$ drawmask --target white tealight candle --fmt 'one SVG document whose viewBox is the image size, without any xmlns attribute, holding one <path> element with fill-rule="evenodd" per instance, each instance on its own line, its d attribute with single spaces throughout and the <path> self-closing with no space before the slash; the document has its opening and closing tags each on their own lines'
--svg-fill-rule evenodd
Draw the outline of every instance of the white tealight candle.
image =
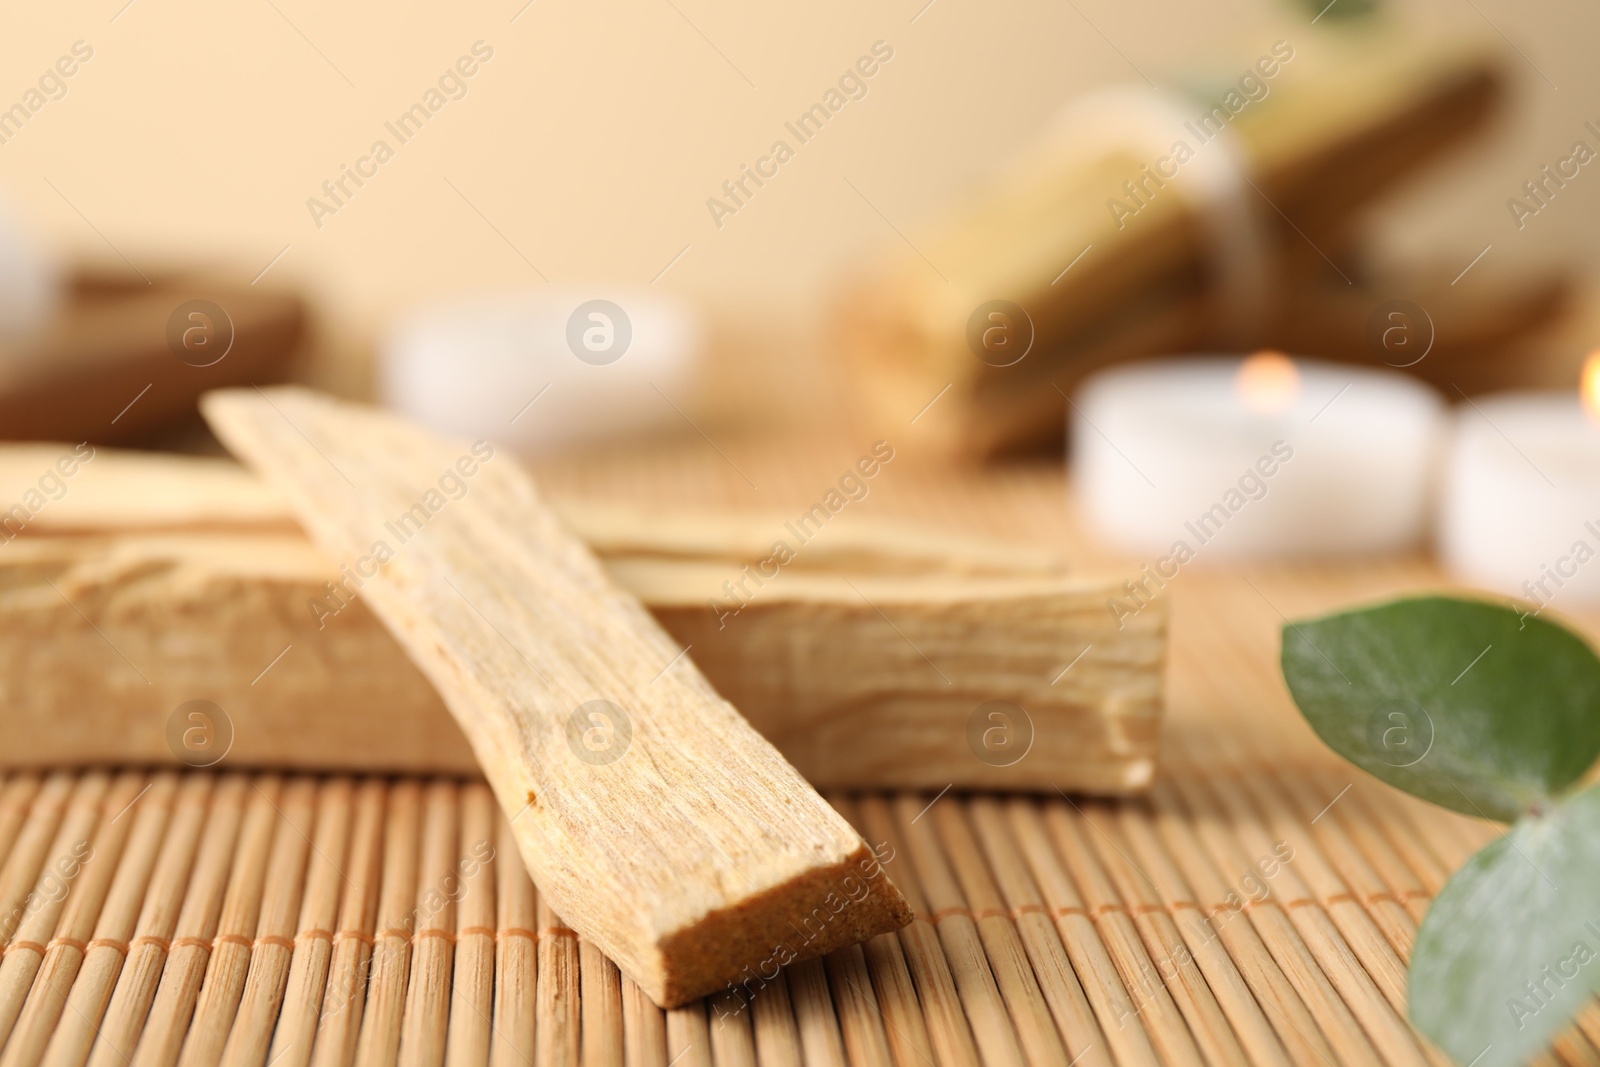
<svg viewBox="0 0 1600 1067">
<path fill-rule="evenodd" d="M 1523 599 L 1536 612 L 1553 603 L 1600 602 L 1600 459 L 1600 354 L 1585 365 L 1582 395 L 1574 392 L 1517 392 L 1479 399 L 1459 407 L 1449 455 L 1439 535 L 1441 557 L 1452 570 L 1467 581 Z"/>
<path fill-rule="evenodd" d="M 556 449 L 684 425 L 680 405 L 686 402 L 703 348 L 699 318 L 681 301 L 646 290 L 544 288 L 527 292 L 477 295 L 428 306 L 401 321 L 379 354 L 379 392 L 386 404 L 422 423 L 459 436 L 490 439 L 524 452 Z"/>
<path fill-rule="evenodd" d="M 1189 560 L 1392 551 L 1419 542 L 1429 515 L 1431 476 L 1445 408 L 1436 393 L 1416 379 L 1394 372 L 1263 353 L 1248 357 L 1188 357 L 1120 365 L 1086 380 L 1072 406 L 1072 473 L 1081 509 L 1092 530 L 1112 546 L 1150 556 L 1153 573 L 1169 579 Z"/>
</svg>

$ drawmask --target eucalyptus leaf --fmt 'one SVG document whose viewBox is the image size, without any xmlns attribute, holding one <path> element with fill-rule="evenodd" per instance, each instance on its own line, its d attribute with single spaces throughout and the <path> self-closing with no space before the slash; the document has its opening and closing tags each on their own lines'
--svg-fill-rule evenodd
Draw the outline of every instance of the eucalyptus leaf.
<svg viewBox="0 0 1600 1067">
<path fill-rule="evenodd" d="M 1477 1062 L 1477 1067 L 1520 1064 L 1542 1049 L 1600 986 L 1600 896 L 1593 890 L 1600 880 L 1600 789 L 1592 788 L 1543 814 L 1522 820 L 1468 861 L 1448 882 L 1426 914 L 1413 951 L 1408 990 L 1409 1012 L 1415 1025 L 1462 1064 Z"/>
<path fill-rule="evenodd" d="M 1600 754 L 1600 660 L 1580 638 L 1558 625 L 1487 602 L 1422 596 L 1284 626 L 1281 665 L 1294 700 L 1317 734 L 1334 750 L 1379 778 L 1421 798 L 1464 813 L 1508 822 L 1577 781 Z"/>
</svg>

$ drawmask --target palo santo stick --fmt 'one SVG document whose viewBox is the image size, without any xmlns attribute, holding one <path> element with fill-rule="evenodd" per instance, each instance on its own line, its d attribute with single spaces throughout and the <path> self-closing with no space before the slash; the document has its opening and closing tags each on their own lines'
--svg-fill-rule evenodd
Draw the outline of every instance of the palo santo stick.
<svg viewBox="0 0 1600 1067">
<path fill-rule="evenodd" d="M 1170 131 L 1184 148 L 1147 152 L 1126 135 L 1106 145 L 1095 136 L 1054 136 L 1001 172 L 991 185 L 910 235 L 912 247 L 888 241 L 882 263 L 849 295 L 838 316 L 836 353 L 872 423 L 911 419 L 943 389 L 951 394 L 904 432 L 948 453 L 979 457 L 1061 441 L 1064 392 L 1096 366 L 1157 352 L 1209 351 L 1222 341 L 1280 348 L 1271 319 L 1293 319 L 1276 301 L 1296 280 L 1281 267 L 1282 249 L 1298 255 L 1308 242 L 1326 249 L 1348 234 L 1355 210 L 1487 119 L 1503 82 L 1497 48 L 1487 39 L 1459 40 L 1391 31 L 1316 42 L 1296 39 L 1264 98 L 1236 114 L 1219 107 L 1247 174 L 1239 188 L 1266 225 L 1260 254 L 1275 283 L 1252 291 L 1249 306 L 1269 321 L 1229 324 L 1216 298 L 1207 228 L 1194 205 L 1155 174 L 1185 162 L 1215 136 L 1218 98 L 1179 101 L 1192 120 Z M 1008 366 L 979 359 L 981 329 L 1011 321 L 1032 344 Z M 985 308 L 998 298 L 1013 302 L 1027 315 L 1027 331 L 1014 314 L 990 319 Z M 1115 109 L 1102 111 L 1105 128 L 1139 125 Z"/>
<path fill-rule="evenodd" d="M 612 585 L 591 553 L 557 523 L 524 473 L 480 445 L 473 451 L 368 409 L 285 389 L 210 394 L 204 411 L 227 445 L 274 479 L 321 547 L 365 573 L 379 556 L 363 594 L 439 691 L 466 734 L 504 811 L 513 816 L 519 850 L 551 905 L 662 1005 L 673 1006 L 722 987 L 777 955 L 809 958 L 905 924 L 910 911 L 858 835 L 710 686 L 634 598 Z M 391 552 L 383 541 L 395 518 L 433 509 L 429 494 L 445 474 L 475 480 L 470 491 Z M 816 929 L 797 947 L 794 930 L 809 920 Z M 628 741 L 610 757 L 623 728 Z M 601 731 L 598 748 L 584 730 Z"/>
<path fill-rule="evenodd" d="M 1160 601 L 1119 625 L 1104 608 L 1108 596 L 1124 595 L 1113 579 L 1052 574 L 1048 558 L 999 544 L 885 524 L 831 527 L 759 587 L 742 577 L 740 560 L 759 562 L 783 524 L 733 516 L 659 516 L 569 500 L 564 516 L 601 550 L 613 578 L 641 598 L 714 686 L 814 784 L 825 787 L 992 788 L 1120 794 L 1139 791 L 1151 780 L 1160 726 L 1166 607 Z M 134 456 L 104 449 L 75 475 L 67 495 L 43 508 L 0 557 L 0 697 L 12 712 L 0 722 L 0 764 L 42 766 L 126 759 L 171 761 L 165 724 L 174 707 L 201 694 L 224 708 L 235 727 L 229 765 L 457 773 L 475 770 L 470 750 L 434 692 L 358 597 L 329 618 L 328 580 L 338 569 L 287 524 L 287 510 L 264 485 L 232 464 Z M 1020 761 L 981 758 L 968 727 L 977 708 L 993 699 L 1020 705 L 1031 721 L 1034 748 Z M 0 448 L 0 487 L 17 485 L 53 452 Z M 141 496 L 109 492 L 107 471 L 140 488 Z M 125 507 L 125 525 L 113 528 L 105 494 Z M 727 580 L 745 583 L 746 601 L 728 596 Z M 220 501 L 215 516 L 206 512 L 204 493 Z M 995 572 L 1010 557 L 1015 571 Z"/>
<path fill-rule="evenodd" d="M 298 533 L 301 526 L 281 494 L 259 477 L 231 460 L 61 444 L 0 444 L 0 509 L 0 543 L 25 535 L 78 535 L 129 531 Z M 1060 574 L 1063 565 L 1056 556 L 1024 545 L 1004 543 L 878 518 L 853 516 L 851 523 L 830 526 L 826 537 L 816 537 L 827 518 L 816 509 L 801 516 L 700 510 L 671 513 L 614 503 L 570 499 L 549 502 L 570 529 L 603 558 L 706 560 L 755 564 L 771 556 L 775 537 L 805 545 L 786 569 L 855 570 L 872 573 L 999 575 Z"/>
</svg>

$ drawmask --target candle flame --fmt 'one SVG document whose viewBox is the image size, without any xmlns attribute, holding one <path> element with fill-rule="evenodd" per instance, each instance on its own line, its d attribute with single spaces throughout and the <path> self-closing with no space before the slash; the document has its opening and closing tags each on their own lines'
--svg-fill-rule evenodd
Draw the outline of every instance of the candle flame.
<svg viewBox="0 0 1600 1067">
<path fill-rule="evenodd" d="M 1300 375 L 1291 359 L 1278 352 L 1265 351 L 1251 355 L 1242 362 L 1236 374 L 1235 387 L 1241 401 L 1248 410 L 1265 415 L 1278 414 L 1291 407 L 1300 392 Z"/>
<path fill-rule="evenodd" d="M 1582 368 L 1580 383 L 1580 398 L 1584 412 L 1592 422 L 1600 423 L 1600 351 L 1595 351 L 1588 356 Z"/>
</svg>

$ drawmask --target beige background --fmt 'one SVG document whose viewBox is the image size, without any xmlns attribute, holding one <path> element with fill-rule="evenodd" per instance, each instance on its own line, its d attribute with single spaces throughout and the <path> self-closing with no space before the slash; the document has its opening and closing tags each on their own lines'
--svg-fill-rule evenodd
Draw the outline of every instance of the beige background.
<svg viewBox="0 0 1600 1067">
<path fill-rule="evenodd" d="M 707 310 L 723 357 L 752 383 L 802 378 L 813 362 L 827 299 L 862 259 L 896 238 L 883 217 L 909 231 L 1016 151 L 1063 101 L 1094 85 L 1140 78 L 1230 77 L 1275 41 L 1338 32 L 1336 20 L 1285 0 L 1117 1 L 1113 0 L 878 0 L 779 6 L 704 0 L 481 0 L 445 5 L 316 4 L 305 0 L 100 0 L 13 8 L 0 41 L 0 103 L 9 104 L 79 38 L 96 50 L 60 99 L 0 148 L 0 180 L 43 236 L 74 256 L 130 260 L 144 269 L 195 257 L 223 262 L 251 278 L 287 247 L 263 281 L 307 285 L 331 345 L 354 354 L 368 349 L 394 314 L 415 302 L 459 290 L 605 279 L 647 285 L 687 246 L 658 284 Z M 1500 265 L 1534 257 L 1600 258 L 1600 167 L 1587 171 L 1520 234 L 1504 205 L 1524 180 L 1565 153 L 1586 118 L 1600 119 L 1600 68 L 1593 60 L 1600 8 L 1586 3 L 1442 0 L 1396 6 L 1390 16 L 1420 35 L 1431 22 L 1506 36 L 1514 97 L 1491 136 L 1387 205 L 1377 231 L 1388 254 L 1463 266 L 1488 243 Z M 704 203 L 880 38 L 896 50 L 861 101 L 852 103 L 736 216 L 717 229 Z M 305 203 L 480 38 L 495 49 L 461 100 L 450 103 L 319 231 Z"/>
</svg>

